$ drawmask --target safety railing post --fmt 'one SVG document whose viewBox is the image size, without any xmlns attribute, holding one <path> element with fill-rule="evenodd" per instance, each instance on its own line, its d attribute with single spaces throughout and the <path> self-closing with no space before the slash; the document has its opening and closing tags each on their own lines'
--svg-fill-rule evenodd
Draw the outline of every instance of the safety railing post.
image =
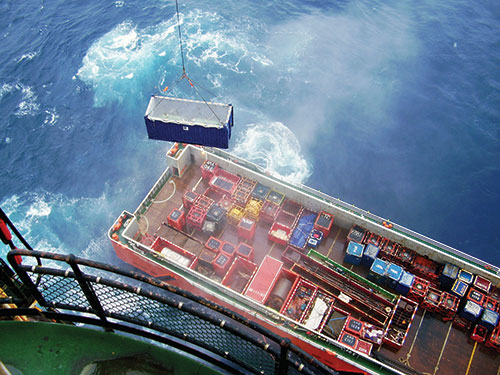
<svg viewBox="0 0 500 375">
<path fill-rule="evenodd" d="M 289 363 L 288 358 L 288 353 L 290 346 L 291 342 L 288 338 L 284 338 L 280 343 L 280 354 L 279 363 L 278 374 L 281 375 L 286 375 L 288 372 L 288 367 Z"/>
<path fill-rule="evenodd" d="M 67 257 L 67 262 L 71 267 L 73 271 L 75 278 L 79 284 L 89 303 L 92 308 L 96 311 L 96 315 L 103 321 L 105 327 L 108 327 L 108 321 L 105 315 L 105 313 L 99 300 L 92 287 L 85 279 L 79 267 L 75 260 L 75 256 L 72 254 Z M 106 330 L 113 331 L 109 328 L 106 328 Z"/>
</svg>

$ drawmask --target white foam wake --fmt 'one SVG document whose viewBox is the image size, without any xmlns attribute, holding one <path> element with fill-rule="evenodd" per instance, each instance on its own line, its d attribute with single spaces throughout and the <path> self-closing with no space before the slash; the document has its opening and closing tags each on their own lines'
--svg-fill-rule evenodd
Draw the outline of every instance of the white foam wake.
<svg viewBox="0 0 500 375">
<path fill-rule="evenodd" d="M 27 85 L 23 83 L 5 83 L 0 86 L 0 100 L 4 97 L 10 94 L 20 94 L 20 100 L 14 113 L 17 117 L 29 116 L 33 116 L 37 114 L 39 110 L 40 106 L 36 99 L 38 99 L 32 86 Z"/>
<path fill-rule="evenodd" d="M 95 106 L 101 106 L 113 102 L 119 102 L 136 97 L 143 92 L 160 92 L 166 86 L 171 86 L 180 76 L 182 72 L 177 29 L 177 17 L 173 17 L 154 26 L 140 28 L 130 21 L 122 22 L 93 43 L 82 60 L 82 64 L 76 76 L 94 90 Z M 254 25 L 255 21 L 241 19 L 239 23 L 224 18 L 217 13 L 198 10 L 193 10 L 181 16 L 186 67 L 192 80 L 212 89 L 228 86 L 225 84 L 240 75 L 248 74 L 253 76 L 256 69 L 272 65 L 271 61 L 263 54 L 261 46 L 252 39 L 254 35 L 248 32 L 251 27 L 264 27 Z"/>
<path fill-rule="evenodd" d="M 72 253 L 76 255 L 101 260 L 105 258 L 106 251 L 102 251 L 109 244 L 106 238 L 106 229 L 112 221 L 110 204 L 105 194 L 95 198 L 69 198 L 61 194 L 56 194 L 48 192 L 30 192 L 10 197 L 1 202 L 1 206 L 31 246 L 36 250 L 54 252 L 64 254 Z M 21 244 L 16 241 L 17 246 Z"/>
<path fill-rule="evenodd" d="M 301 153 L 301 147 L 299 142 L 295 136 L 285 125 L 280 122 L 272 122 L 264 124 L 253 124 L 248 126 L 244 134 L 239 138 L 235 147 L 232 152 L 238 156 L 253 162 L 262 167 L 274 175 L 287 181 L 295 183 L 305 183 L 307 179 L 311 174 L 311 169 L 307 162 Z"/>
<path fill-rule="evenodd" d="M 118 101 L 120 102 L 131 95 L 138 94 L 145 82 L 151 81 L 154 74 L 154 67 L 166 62 L 171 56 L 165 56 L 164 50 L 172 49 L 174 38 L 168 37 L 175 32 L 173 21 L 163 22 L 156 26 L 140 30 L 131 22 L 125 21 L 94 42 L 83 58 L 82 65 L 76 75 L 94 90 L 95 100 L 95 105 L 102 106 L 109 102 Z"/>
</svg>

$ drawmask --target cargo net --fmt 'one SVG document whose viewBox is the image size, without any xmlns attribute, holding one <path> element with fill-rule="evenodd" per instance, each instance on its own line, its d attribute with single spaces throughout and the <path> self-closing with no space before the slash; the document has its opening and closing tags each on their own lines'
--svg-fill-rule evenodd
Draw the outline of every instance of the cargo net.
<svg viewBox="0 0 500 375">
<path fill-rule="evenodd" d="M 132 327 L 140 332 L 140 335 L 149 339 L 154 336 L 157 342 L 167 343 L 164 338 L 173 337 L 187 343 L 198 352 L 203 349 L 210 361 L 215 355 L 223 361 L 229 361 L 240 368 L 244 369 L 243 373 L 268 374 L 327 374 L 335 372 L 292 345 L 287 344 L 279 337 L 261 327 L 249 322 L 240 316 L 201 298 L 179 290 L 157 280 L 143 275 L 118 270 L 112 267 L 81 259 L 53 254 L 44 254 L 52 260 L 61 261 L 55 267 L 63 266 L 67 269 L 19 265 L 14 267 L 22 282 L 30 289 L 40 305 L 46 308 L 44 314 L 61 314 L 60 320 L 67 321 L 69 316 L 73 316 L 75 322 L 82 321 L 77 317 L 91 318 L 107 329 L 122 329 L 117 327 Z M 81 270 L 90 271 L 84 274 Z"/>
<path fill-rule="evenodd" d="M 188 312 L 141 295 L 113 288 L 109 286 L 94 283 L 93 287 L 107 313 L 113 317 L 150 327 L 188 341 L 214 352 L 226 358 L 249 365 L 250 363 L 257 373 L 274 374 L 275 358 L 265 351 L 244 339 L 234 335 L 226 330 Z"/>
<path fill-rule="evenodd" d="M 47 274 L 30 273 L 30 277 L 34 283 L 39 283 L 37 284 L 38 289 L 49 306 L 79 311 L 87 311 L 90 309 L 90 305 L 85 295 L 81 289 L 78 283 L 75 279 L 58 276 Z"/>
</svg>

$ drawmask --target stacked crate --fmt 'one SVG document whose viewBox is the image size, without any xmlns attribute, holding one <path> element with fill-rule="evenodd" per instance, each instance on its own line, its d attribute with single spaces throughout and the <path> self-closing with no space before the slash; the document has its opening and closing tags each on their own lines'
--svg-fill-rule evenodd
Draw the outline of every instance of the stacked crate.
<svg viewBox="0 0 500 375">
<path fill-rule="evenodd" d="M 256 185 L 256 182 L 243 176 L 236 187 L 236 189 L 232 195 L 232 199 L 235 204 L 241 207 L 245 207 L 250 199 L 250 196 Z"/>
<path fill-rule="evenodd" d="M 251 198 L 245 207 L 244 212 L 244 216 L 256 222 L 258 221 L 259 217 L 263 204 L 263 202 L 257 199 L 253 198 Z"/>
</svg>

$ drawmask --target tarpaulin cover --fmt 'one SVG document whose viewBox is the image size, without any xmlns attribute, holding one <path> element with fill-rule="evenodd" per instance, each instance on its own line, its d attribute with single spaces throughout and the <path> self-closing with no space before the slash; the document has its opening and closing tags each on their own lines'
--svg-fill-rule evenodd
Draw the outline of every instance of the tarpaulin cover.
<svg viewBox="0 0 500 375">
<path fill-rule="evenodd" d="M 290 244 L 299 248 L 303 248 L 305 245 L 309 235 L 314 225 L 315 220 L 317 215 L 315 214 L 309 214 L 311 215 L 306 215 L 300 218 L 296 227 L 293 233 L 289 242 Z"/>
<path fill-rule="evenodd" d="M 152 139 L 190 143 L 222 148 L 228 148 L 228 144 L 231 134 L 231 128 L 233 125 L 233 109 L 232 105 L 182 99 L 158 96 L 152 96 L 144 116 L 149 138 Z"/>
</svg>

